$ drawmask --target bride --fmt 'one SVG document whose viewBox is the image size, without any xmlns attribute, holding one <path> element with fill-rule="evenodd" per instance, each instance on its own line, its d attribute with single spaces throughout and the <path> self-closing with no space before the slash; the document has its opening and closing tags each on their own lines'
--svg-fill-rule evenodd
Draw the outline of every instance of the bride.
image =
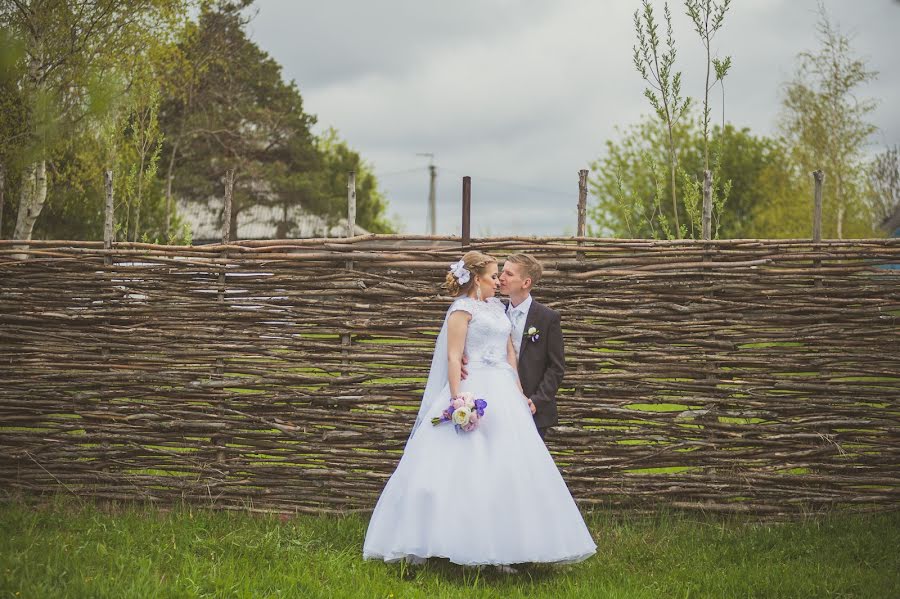
<svg viewBox="0 0 900 599">
<path fill-rule="evenodd" d="M 595 552 L 596 547 L 578 509 L 535 426 L 532 416 L 536 407 L 522 394 L 505 306 L 495 295 L 499 283 L 496 259 L 473 250 L 452 266 L 445 286 L 457 297 L 450 307 L 437 340 L 431 369 L 419 413 L 399 464 L 385 486 L 372 515 L 363 547 L 363 559 L 402 560 L 418 563 L 429 557 L 442 557 L 461 565 L 504 565 L 531 562 L 569 563 L 584 560 Z M 432 418 L 440 418 L 452 399 L 467 391 L 488 403 L 475 429 L 467 432 L 446 421 L 432 426 Z M 462 355 L 467 356 L 467 377 L 462 379 Z"/>
</svg>

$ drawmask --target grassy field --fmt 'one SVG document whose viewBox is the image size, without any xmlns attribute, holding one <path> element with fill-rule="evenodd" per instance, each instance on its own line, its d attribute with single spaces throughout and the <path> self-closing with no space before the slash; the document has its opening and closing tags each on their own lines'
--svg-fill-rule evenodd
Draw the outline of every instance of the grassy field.
<svg viewBox="0 0 900 599">
<path fill-rule="evenodd" d="M 416 597 L 603 597 L 620 598 L 761 597 L 840 597 L 879 598 L 900 597 L 900 513 L 873 515 L 835 515 L 822 519 L 788 523 L 758 524 L 743 519 L 673 513 L 643 517 L 595 511 L 586 518 L 598 544 L 598 554 L 582 564 L 567 567 L 521 566 L 518 574 L 502 574 L 493 569 L 462 568 L 437 559 L 417 567 L 361 561 L 361 548 L 367 521 L 365 517 L 280 517 L 200 510 L 186 507 L 168 511 L 137 505 L 103 506 L 60 499 L 36 508 L 12 502 L 0 505 L 0 598 L 103 597 L 364 597 L 387 598 Z"/>
</svg>

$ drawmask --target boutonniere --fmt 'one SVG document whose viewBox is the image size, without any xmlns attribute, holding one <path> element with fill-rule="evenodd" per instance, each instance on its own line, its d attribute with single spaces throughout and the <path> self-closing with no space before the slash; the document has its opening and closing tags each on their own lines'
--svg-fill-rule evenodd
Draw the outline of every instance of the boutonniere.
<svg viewBox="0 0 900 599">
<path fill-rule="evenodd" d="M 532 343 L 537 342 L 540 338 L 540 331 L 535 326 L 531 326 L 523 333 L 523 337 L 529 338 Z"/>
</svg>

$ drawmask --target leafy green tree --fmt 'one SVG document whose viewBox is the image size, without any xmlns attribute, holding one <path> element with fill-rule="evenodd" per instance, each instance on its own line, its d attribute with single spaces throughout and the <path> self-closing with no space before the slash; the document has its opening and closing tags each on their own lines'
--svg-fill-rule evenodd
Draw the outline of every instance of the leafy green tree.
<svg viewBox="0 0 900 599">
<path fill-rule="evenodd" d="M 117 239 L 162 242 L 170 240 L 165 233 L 162 182 L 157 178 L 145 173 L 142 190 L 141 217 L 139 228 L 135 226 L 135 213 L 139 160 L 132 146 L 132 120 L 128 102 L 123 101 L 122 106 L 110 115 L 96 130 L 80 132 L 56 147 L 47 160 L 51 174 L 47 201 L 34 229 L 34 237 L 58 239 L 103 239 L 105 200 L 104 171 L 112 169 L 115 197 L 115 223 Z"/>
<path fill-rule="evenodd" d="M 12 5 L 0 4 L 0 181 L 0 233 L 18 238 L 43 237 L 102 238 L 104 196 L 103 171 L 113 170 L 118 239 L 172 241 L 180 226 L 173 197 L 205 204 L 222 197 L 222 175 L 231 168 L 237 171 L 231 227 L 234 238 L 238 217 L 254 205 L 268 206 L 281 214 L 272 220 L 280 235 L 291 236 L 297 210 L 336 220 L 346 214 L 346 174 L 357 170 L 358 223 L 374 231 L 391 230 L 384 217 L 385 201 L 369 166 L 331 130 L 318 139 L 311 130 L 316 118 L 305 112 L 297 84 L 283 81 L 281 67 L 246 36 L 247 12 L 253 0 L 199 0 L 194 18 L 188 18 L 186 7 L 193 0 L 13 0 Z"/>
<path fill-rule="evenodd" d="M 725 15 L 730 7 L 730 0 L 724 0 L 720 3 L 713 0 L 685 0 L 686 9 L 706 52 L 705 79 L 702 114 L 701 119 L 704 141 L 704 170 L 710 170 L 709 155 L 709 134 L 711 115 L 711 109 L 709 105 L 709 94 L 717 82 L 721 83 L 723 91 L 723 127 L 725 126 L 724 117 L 724 79 L 732 63 L 730 56 L 723 59 L 713 58 L 711 46 L 713 38 L 723 25 Z M 710 83 L 711 74 L 715 74 L 715 79 Z"/>
<path fill-rule="evenodd" d="M 329 129 L 317 140 L 317 146 L 323 157 L 324 192 L 332 217 L 346 217 L 347 176 L 350 171 L 356 172 L 357 224 L 368 231 L 376 233 L 390 233 L 395 231 L 397 227 L 386 218 L 387 202 L 378 189 L 376 178 L 370 166 L 340 138 L 334 129 Z"/>
<path fill-rule="evenodd" d="M 26 126 L 27 109 L 24 98 L 18 87 L 24 50 L 8 30 L 0 28 L 0 176 L 2 176 L 2 193 L 3 201 L 0 207 L 0 238 L 11 237 L 16 220 L 16 204 L 12 199 L 10 191 L 18 189 L 23 162 L 22 158 L 27 145 L 28 130 Z"/>
<path fill-rule="evenodd" d="M 664 170 L 667 153 L 667 133 L 654 118 L 644 117 L 640 122 L 620 131 L 619 139 L 606 141 L 606 154 L 592 164 L 593 177 L 590 182 L 592 195 L 595 199 L 589 209 L 591 233 L 597 235 L 639 238 L 663 238 L 667 235 L 661 224 L 669 223 L 671 207 L 660 199 L 670 197 L 669 181 Z M 730 196 L 721 213 L 714 211 L 715 229 L 720 237 L 731 238 L 771 236 L 754 224 L 758 207 L 766 202 L 768 197 L 794 198 L 798 192 L 789 186 L 796 180 L 786 149 L 780 141 L 752 134 L 748 128 L 739 129 L 727 124 L 724 130 L 716 125 L 710 131 L 710 142 L 718 151 L 720 176 L 713 181 L 718 196 Z M 672 130 L 675 140 L 681 150 L 680 163 L 685 173 L 701 173 L 705 166 L 704 138 L 701 120 L 688 116 Z M 684 197 L 689 196 L 693 181 L 691 177 L 683 177 L 675 182 L 681 187 L 676 191 Z M 808 228 L 810 220 L 807 214 L 802 222 Z M 692 218 L 699 218 L 699 212 L 694 212 Z"/>
<path fill-rule="evenodd" d="M 877 73 L 868 68 L 865 61 L 853 55 L 849 38 L 841 33 L 830 21 L 824 7 L 820 4 L 818 28 L 820 46 L 816 51 L 800 53 L 797 73 L 785 88 L 780 126 L 805 180 L 809 179 L 808 173 L 820 168 L 826 174 L 823 204 L 823 236 L 840 238 L 872 235 L 872 219 L 865 202 L 865 149 L 871 135 L 878 129 L 867 119 L 876 106 L 875 100 L 860 98 L 859 89 L 877 77 Z"/>
<path fill-rule="evenodd" d="M 14 239 L 30 239 L 47 198 L 55 174 L 52 168 L 48 170 L 48 159 L 70 139 L 105 115 L 128 64 L 139 58 L 146 41 L 168 26 L 169 19 L 183 10 L 183 2 L 179 0 L 13 0 L 0 6 L 0 28 L 4 31 L 2 52 L 15 56 L 15 63 L 8 69 L 15 81 L 14 90 L 24 111 L 22 144 L 16 160 L 20 172 L 16 181 L 19 193 Z"/>
<path fill-rule="evenodd" d="M 710 169 L 710 147 L 709 143 L 711 114 L 709 95 L 716 83 L 721 84 L 722 94 L 722 128 L 725 128 L 724 80 L 732 64 L 731 56 L 721 59 L 712 56 L 712 40 L 723 25 L 725 16 L 730 6 L 730 0 L 724 0 L 720 3 L 714 0 L 684 0 L 687 14 L 691 20 L 705 50 L 705 82 L 703 92 L 702 114 L 700 118 L 703 137 L 703 169 L 699 176 L 693 176 L 682 169 L 680 173 L 685 185 L 684 204 L 689 217 L 690 235 L 694 237 L 698 229 L 703 235 L 703 193 L 705 176 L 708 172 L 712 181 L 718 182 L 721 177 L 721 148 L 714 149 L 713 170 Z M 712 186 L 711 192 L 713 228 L 709 233 L 718 238 L 724 204 L 727 202 L 732 183 L 729 179 L 724 184 Z M 709 81 L 714 73 L 715 79 Z"/>
<path fill-rule="evenodd" d="M 637 43 L 633 49 L 633 64 L 648 85 L 644 92 L 656 115 L 665 128 L 667 136 L 667 161 L 670 171 L 669 189 L 672 207 L 670 214 L 674 224 L 674 233 L 665 222 L 660 223 L 660 228 L 669 236 L 684 236 L 687 232 L 680 224 L 677 196 L 676 174 L 678 169 L 678 148 L 676 131 L 682 118 L 688 110 L 690 99 L 681 96 L 681 73 L 673 70 L 676 57 L 676 51 L 670 12 L 668 3 L 664 3 L 664 17 L 666 24 L 666 39 L 664 48 L 659 33 L 652 6 L 649 0 L 642 0 L 643 11 L 635 10 L 633 17 Z"/>
<path fill-rule="evenodd" d="M 161 58 L 164 94 L 159 115 L 164 138 L 161 163 L 166 165 L 165 183 L 171 193 L 187 201 L 209 205 L 222 196 L 222 176 L 229 167 L 236 170 L 230 227 L 232 238 L 236 238 L 238 218 L 252 206 L 264 205 L 273 209 L 277 237 L 290 236 L 298 223 L 291 220 L 297 208 L 333 223 L 347 214 L 347 172 L 357 170 L 357 223 L 374 231 L 388 231 L 391 227 L 383 217 L 386 202 L 378 191 L 376 178 L 360 156 L 330 130 L 319 139 L 310 131 L 317 118 L 305 112 L 302 97 L 295 83 L 283 81 L 281 66 L 247 37 L 245 10 L 250 1 L 206 3 L 196 22 L 186 24 L 178 43 Z"/>
<path fill-rule="evenodd" d="M 222 175 L 232 167 L 236 172 L 230 227 L 232 238 L 236 237 L 238 218 L 252 205 L 279 207 L 298 205 L 318 214 L 316 187 L 311 182 L 321 162 L 310 129 L 316 118 L 304 112 L 302 99 L 295 84 L 283 82 L 280 66 L 247 37 L 242 11 L 247 2 L 229 3 L 223 2 L 203 8 L 195 30 L 191 26 L 181 41 L 179 51 L 193 68 L 187 75 L 190 87 L 189 93 L 175 93 L 164 99 L 161 119 L 163 134 L 173 131 L 172 143 L 163 146 L 163 163 L 172 164 L 170 174 L 173 193 L 188 201 L 206 203 L 222 195 Z M 215 54 L 209 54 L 209 46 L 218 49 Z"/>
</svg>

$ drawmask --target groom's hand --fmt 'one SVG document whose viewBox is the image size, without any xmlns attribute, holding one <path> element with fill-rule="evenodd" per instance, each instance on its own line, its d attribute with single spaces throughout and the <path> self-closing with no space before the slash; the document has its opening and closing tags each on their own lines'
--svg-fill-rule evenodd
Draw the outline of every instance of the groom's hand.
<svg viewBox="0 0 900 599">
<path fill-rule="evenodd" d="M 461 380 L 465 380 L 467 377 L 467 371 L 466 366 L 468 362 L 467 356 L 464 353 L 461 360 L 462 367 L 461 365 Z"/>
</svg>

